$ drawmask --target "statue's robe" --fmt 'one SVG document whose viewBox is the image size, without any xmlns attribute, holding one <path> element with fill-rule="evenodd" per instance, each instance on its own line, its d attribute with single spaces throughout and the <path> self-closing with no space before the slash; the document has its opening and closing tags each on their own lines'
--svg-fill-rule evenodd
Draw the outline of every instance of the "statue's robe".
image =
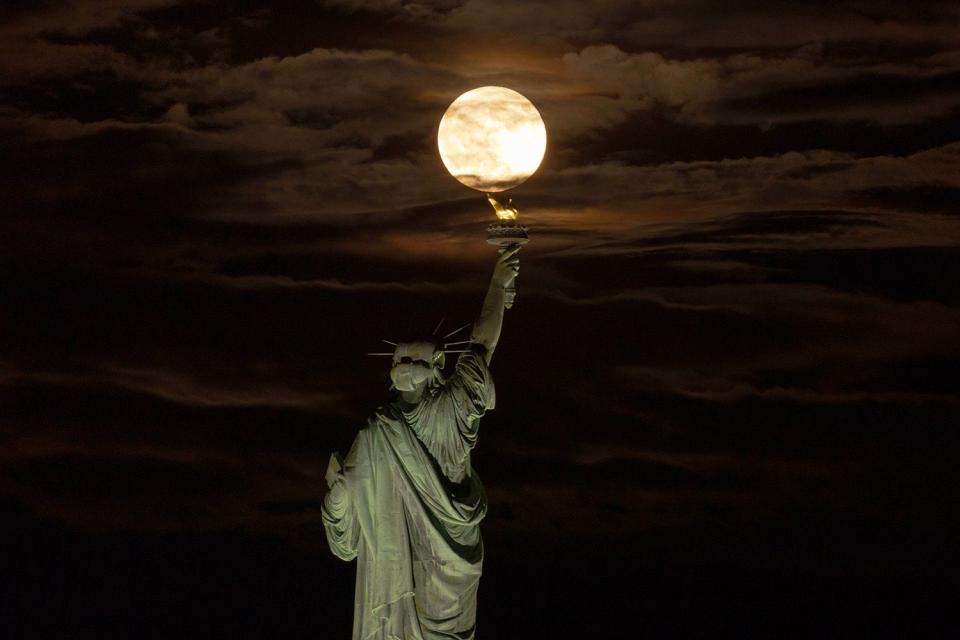
<svg viewBox="0 0 960 640">
<path fill-rule="evenodd" d="M 480 416 L 495 405 L 495 388 L 481 348 L 461 354 L 453 375 L 444 383 L 427 390 L 419 404 L 410 407 L 398 401 L 380 407 L 357 436 L 344 463 L 344 476 L 325 497 L 322 512 L 328 542 L 333 553 L 343 560 L 358 559 L 353 632 L 353 640 L 396 640 L 473 639 L 475 627 L 477 591 L 482 568 L 483 548 L 478 525 L 486 513 L 486 497 L 479 479 L 471 467 L 470 452 L 477 440 Z"/>
</svg>

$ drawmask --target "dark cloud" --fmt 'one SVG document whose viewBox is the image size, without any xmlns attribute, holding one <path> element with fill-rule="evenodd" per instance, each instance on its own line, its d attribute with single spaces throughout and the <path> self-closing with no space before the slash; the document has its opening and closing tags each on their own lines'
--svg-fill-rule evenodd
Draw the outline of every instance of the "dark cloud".
<svg viewBox="0 0 960 640">
<path fill-rule="evenodd" d="M 882 186 L 865 190 L 857 194 L 864 204 L 899 210 L 936 212 L 955 216 L 960 210 L 960 190 L 954 185 L 932 183 L 908 187 L 890 187 Z"/>
</svg>

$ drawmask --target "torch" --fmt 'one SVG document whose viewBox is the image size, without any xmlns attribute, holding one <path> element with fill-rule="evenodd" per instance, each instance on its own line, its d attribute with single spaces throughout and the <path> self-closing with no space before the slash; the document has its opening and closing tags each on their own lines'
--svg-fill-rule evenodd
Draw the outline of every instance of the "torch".
<svg viewBox="0 0 960 640">
<path fill-rule="evenodd" d="M 527 228 L 517 221 L 517 209 L 510 198 L 505 199 L 494 195 L 517 186 L 532 176 L 541 163 L 546 147 L 546 131 L 542 118 L 534 105 L 520 93 L 504 87 L 488 86 L 471 90 L 461 95 L 449 106 L 440 122 L 438 133 L 438 145 L 441 158 L 448 171 L 463 185 L 485 193 L 498 219 L 487 227 L 487 242 L 498 247 L 501 253 L 511 246 L 528 243 Z M 516 295 L 515 278 L 505 289 L 505 307 L 511 308 Z"/>
</svg>

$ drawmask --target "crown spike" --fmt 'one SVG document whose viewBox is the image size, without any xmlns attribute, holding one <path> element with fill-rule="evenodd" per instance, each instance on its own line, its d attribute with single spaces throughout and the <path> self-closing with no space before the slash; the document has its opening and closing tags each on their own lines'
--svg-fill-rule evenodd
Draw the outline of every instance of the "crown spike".
<svg viewBox="0 0 960 640">
<path fill-rule="evenodd" d="M 444 323 L 447 316 L 443 316 L 438 323 L 433 331 L 431 335 L 436 335 Z"/>
<path fill-rule="evenodd" d="M 454 335 L 465 329 L 473 324 L 472 322 L 468 322 L 468 323 L 453 331 L 445 335 L 444 335 L 442 339 L 446 339 L 453 336 Z"/>
</svg>

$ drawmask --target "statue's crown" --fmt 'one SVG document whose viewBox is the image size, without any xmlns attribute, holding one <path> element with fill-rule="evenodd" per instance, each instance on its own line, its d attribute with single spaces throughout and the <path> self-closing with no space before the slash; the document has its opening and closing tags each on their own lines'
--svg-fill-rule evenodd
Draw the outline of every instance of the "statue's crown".
<svg viewBox="0 0 960 640">
<path fill-rule="evenodd" d="M 463 347 L 470 343 L 471 339 L 451 341 L 448 340 L 473 324 L 468 323 L 442 336 L 437 335 L 445 319 L 444 317 L 438 324 L 432 333 L 427 336 L 419 336 L 413 339 L 404 341 L 395 341 L 381 338 L 382 342 L 394 347 L 394 352 L 370 352 L 366 355 L 383 356 L 388 356 L 392 357 L 396 354 L 399 347 L 420 343 L 432 345 L 435 361 L 447 353 L 461 353 L 469 350 Z"/>
</svg>

